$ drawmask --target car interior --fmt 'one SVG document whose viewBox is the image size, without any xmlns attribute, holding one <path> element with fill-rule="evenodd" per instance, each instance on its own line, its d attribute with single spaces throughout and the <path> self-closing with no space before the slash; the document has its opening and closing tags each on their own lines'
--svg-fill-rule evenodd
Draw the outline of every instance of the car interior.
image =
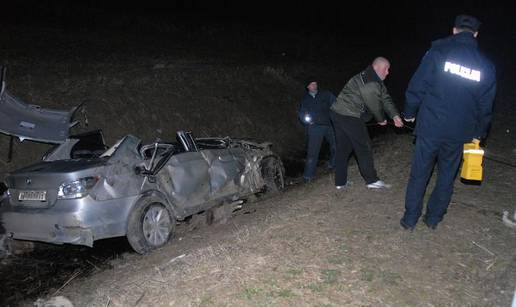
<svg viewBox="0 0 516 307">
<path fill-rule="evenodd" d="M 72 159 L 77 159 L 82 158 L 89 159 L 98 157 L 106 151 L 108 147 L 106 146 L 103 135 L 102 130 L 96 130 L 72 136 L 70 138 L 79 140 L 72 148 L 70 155 Z"/>
</svg>

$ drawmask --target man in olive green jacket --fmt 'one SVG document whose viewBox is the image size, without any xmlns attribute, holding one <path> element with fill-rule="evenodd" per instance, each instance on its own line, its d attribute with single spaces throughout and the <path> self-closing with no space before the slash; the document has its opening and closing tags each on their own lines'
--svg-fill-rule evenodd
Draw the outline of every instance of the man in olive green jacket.
<svg viewBox="0 0 516 307">
<path fill-rule="evenodd" d="M 385 113 L 393 120 L 396 127 L 403 127 L 403 122 L 383 82 L 389 73 L 390 64 L 388 60 L 382 57 L 378 57 L 365 70 L 351 78 L 341 91 L 332 107 L 330 116 L 335 130 L 336 140 L 336 157 L 335 184 L 338 190 L 348 185 L 347 176 L 348 161 L 350 154 L 354 151 L 358 162 L 359 168 L 368 188 L 375 189 L 390 188 L 390 185 L 385 183 L 378 178 L 374 165 L 371 143 L 365 123 L 373 119 L 379 124 L 383 126 L 387 124 Z"/>
</svg>

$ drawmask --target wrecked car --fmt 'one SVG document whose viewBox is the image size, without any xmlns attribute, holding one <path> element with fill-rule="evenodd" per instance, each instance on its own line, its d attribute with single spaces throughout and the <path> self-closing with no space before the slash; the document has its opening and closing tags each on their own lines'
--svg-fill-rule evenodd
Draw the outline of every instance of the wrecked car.
<svg viewBox="0 0 516 307">
<path fill-rule="evenodd" d="M 113 237 L 126 236 L 133 249 L 142 254 L 166 244 L 173 235 L 176 222 L 201 212 L 221 205 L 245 200 L 255 194 L 281 190 L 284 186 L 284 168 L 280 159 L 271 149 L 271 144 L 231 138 L 193 138 L 190 132 L 179 131 L 175 141 L 157 141 L 146 145 L 134 135 L 127 135 L 105 150 L 101 131 L 68 138 L 45 155 L 43 161 L 9 173 L 4 180 L 8 190 L 0 207 L 0 227 L 12 239 L 39 241 L 57 244 L 65 243 L 92 246 L 96 240 Z"/>
</svg>

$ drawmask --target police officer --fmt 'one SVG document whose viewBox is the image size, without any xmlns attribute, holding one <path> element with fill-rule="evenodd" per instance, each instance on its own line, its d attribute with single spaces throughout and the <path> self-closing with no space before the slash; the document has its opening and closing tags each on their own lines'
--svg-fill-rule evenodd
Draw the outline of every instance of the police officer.
<svg viewBox="0 0 516 307">
<path fill-rule="evenodd" d="M 328 142 L 330 149 L 330 159 L 328 163 L 328 168 L 333 169 L 335 165 L 335 139 L 329 116 L 329 109 L 335 100 L 335 96 L 330 91 L 319 91 L 317 82 L 315 78 L 308 78 L 306 83 L 306 92 L 300 103 L 299 110 L 299 118 L 305 126 L 308 140 L 307 155 L 303 178 L 305 182 L 309 182 L 314 178 L 318 161 L 321 146 L 324 138 Z"/>
<path fill-rule="evenodd" d="M 435 163 L 437 163 L 438 172 L 436 184 L 428 201 L 423 223 L 433 230 L 442 220 L 450 201 L 454 182 L 462 156 L 463 144 L 474 139 L 482 139 L 486 137 L 492 114 L 492 105 L 496 89 L 495 70 L 492 64 L 478 49 L 476 40 L 480 23 L 475 17 L 460 14 L 455 20 L 453 35 L 433 42 L 430 50 L 425 54 L 419 67 L 410 81 L 406 93 L 406 101 L 404 116 L 406 121 L 413 121 L 417 118 L 415 133 L 416 143 L 409 180 L 406 192 L 405 211 L 400 223 L 403 228 L 413 230 L 422 212 L 422 203 L 427 184 Z"/>
</svg>

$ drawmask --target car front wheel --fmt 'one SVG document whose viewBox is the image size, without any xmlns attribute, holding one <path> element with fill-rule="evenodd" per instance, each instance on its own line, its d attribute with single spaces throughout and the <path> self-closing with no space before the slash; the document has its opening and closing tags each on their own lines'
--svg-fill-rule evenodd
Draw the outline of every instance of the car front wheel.
<svg viewBox="0 0 516 307">
<path fill-rule="evenodd" d="M 128 223 L 127 238 L 132 248 L 138 253 L 143 254 L 160 247 L 166 244 L 172 236 L 175 228 L 175 220 L 166 206 L 162 203 L 151 198 L 142 200 L 137 204 L 130 215 Z"/>
</svg>

